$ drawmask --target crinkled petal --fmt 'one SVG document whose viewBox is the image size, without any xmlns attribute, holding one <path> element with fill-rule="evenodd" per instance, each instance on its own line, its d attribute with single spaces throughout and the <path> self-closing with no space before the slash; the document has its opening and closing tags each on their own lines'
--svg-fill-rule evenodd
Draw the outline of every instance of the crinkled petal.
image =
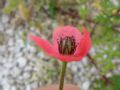
<svg viewBox="0 0 120 90">
<path fill-rule="evenodd" d="M 84 26 L 83 28 L 83 35 L 81 40 L 80 41 L 79 45 L 77 46 L 76 51 L 74 55 L 76 56 L 80 56 L 84 57 L 88 52 L 91 47 L 91 43 L 90 34 Z"/>
<path fill-rule="evenodd" d="M 61 61 L 68 62 L 81 60 L 81 57 L 76 57 L 72 55 L 62 55 L 56 52 L 52 45 L 47 41 L 40 38 L 40 37 L 32 35 L 30 35 L 31 40 L 32 40 L 39 46 L 48 54 L 51 56 L 52 56 L 61 60 Z"/>
<path fill-rule="evenodd" d="M 53 46 L 46 40 L 44 40 L 39 37 L 34 35 L 30 35 L 30 39 L 32 40 L 39 46 L 48 54 L 54 56 L 54 52 L 55 54 L 56 52 Z"/>
<path fill-rule="evenodd" d="M 42 48 L 43 48 L 45 52 L 46 52 L 50 55 L 61 60 L 62 61 L 67 62 L 78 61 L 82 60 L 82 59 L 88 52 L 91 46 L 91 43 L 89 31 L 88 33 L 85 27 L 83 27 L 83 32 L 82 36 L 81 33 L 75 28 L 70 26 L 66 26 L 64 27 L 60 27 L 55 30 L 53 34 L 54 44 L 55 45 L 51 45 L 48 41 L 42 39 L 37 36 L 31 35 L 30 38 L 38 45 Z M 63 38 L 67 36 L 73 36 L 78 44 L 75 52 L 74 55 L 65 55 L 59 54 L 58 48 L 57 44 L 58 46 L 58 42 L 61 37 Z"/>
<path fill-rule="evenodd" d="M 81 61 L 83 57 L 81 56 L 69 55 L 63 55 L 55 53 L 57 54 L 53 56 L 64 62 L 70 62 L 77 61 Z"/>
<path fill-rule="evenodd" d="M 67 36 L 71 36 L 69 37 L 73 36 L 75 40 L 76 44 L 78 44 L 80 40 L 82 35 L 81 34 L 79 30 L 74 27 L 70 26 L 66 26 L 62 27 L 59 27 L 54 30 L 53 35 L 53 40 L 55 48 L 58 49 L 58 40 L 59 42 L 60 38 L 63 38 Z"/>
</svg>

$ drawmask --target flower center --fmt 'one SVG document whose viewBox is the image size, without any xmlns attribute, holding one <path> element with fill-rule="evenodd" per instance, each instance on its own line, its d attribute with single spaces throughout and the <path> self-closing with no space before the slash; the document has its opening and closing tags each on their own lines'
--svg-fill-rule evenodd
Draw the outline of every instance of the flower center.
<svg viewBox="0 0 120 90">
<path fill-rule="evenodd" d="M 72 35 L 71 37 L 67 36 L 68 37 L 60 38 L 60 42 L 59 40 L 58 45 L 59 52 L 60 54 L 69 55 L 74 54 L 74 53 L 76 49 L 76 45 L 74 37 Z"/>
</svg>

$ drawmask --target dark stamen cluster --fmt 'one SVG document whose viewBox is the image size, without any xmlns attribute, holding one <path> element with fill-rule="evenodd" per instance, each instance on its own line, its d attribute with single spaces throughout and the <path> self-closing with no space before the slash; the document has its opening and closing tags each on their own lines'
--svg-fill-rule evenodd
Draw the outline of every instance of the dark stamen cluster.
<svg viewBox="0 0 120 90">
<path fill-rule="evenodd" d="M 66 36 L 68 37 L 60 38 L 59 42 L 58 40 L 58 45 L 59 53 L 66 55 L 69 55 L 74 54 L 74 53 L 76 49 L 76 45 L 75 40 L 73 36 L 69 37 L 71 36 Z"/>
</svg>

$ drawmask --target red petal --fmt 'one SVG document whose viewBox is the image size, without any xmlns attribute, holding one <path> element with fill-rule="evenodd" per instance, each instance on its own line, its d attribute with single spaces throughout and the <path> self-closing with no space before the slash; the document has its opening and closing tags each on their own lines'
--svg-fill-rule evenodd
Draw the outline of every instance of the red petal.
<svg viewBox="0 0 120 90">
<path fill-rule="evenodd" d="M 65 55 L 57 54 L 53 56 L 64 62 L 67 62 L 78 61 L 82 60 L 83 57 L 79 56 L 69 55 Z"/>
<path fill-rule="evenodd" d="M 53 56 L 55 52 L 55 50 L 51 44 L 46 40 L 44 40 L 37 36 L 31 35 L 30 36 L 31 40 L 32 40 L 39 46 L 44 49 L 44 51 L 50 55 L 52 55 Z"/>
<path fill-rule="evenodd" d="M 63 27 L 59 27 L 54 30 L 53 36 L 53 40 L 55 48 L 58 49 L 58 42 L 60 39 L 61 38 L 65 38 L 63 37 L 70 36 L 70 37 L 73 36 L 74 37 L 76 41 L 75 40 L 76 44 L 79 43 L 80 40 L 82 35 L 81 35 L 80 31 L 75 28 L 76 27 L 69 26 L 65 26 Z"/>
<path fill-rule="evenodd" d="M 91 42 L 90 35 L 86 28 L 84 26 L 83 28 L 83 35 L 81 40 L 80 41 L 79 45 L 77 47 L 75 54 L 73 55 L 78 56 L 79 56 L 79 55 L 83 57 L 86 55 L 91 47 Z"/>
<path fill-rule="evenodd" d="M 69 55 L 71 56 L 67 55 L 61 55 L 55 51 L 55 50 L 49 42 L 38 37 L 39 36 L 30 35 L 31 40 L 32 40 L 39 46 L 44 49 L 44 51 L 48 54 L 61 60 L 62 61 L 68 62 L 81 60 L 81 57 L 76 57 Z"/>
<path fill-rule="evenodd" d="M 88 52 L 91 46 L 91 42 L 89 32 L 88 33 L 85 27 L 83 27 L 83 35 L 81 35 L 81 33 L 75 28 L 70 26 L 66 26 L 64 27 L 60 27 L 55 30 L 53 35 L 54 43 L 55 46 L 54 47 L 47 41 L 40 38 L 36 36 L 32 35 L 30 37 L 35 43 L 45 50 L 45 52 L 46 52 L 50 55 L 55 57 L 61 60 L 62 61 L 67 62 L 76 61 L 80 61 Z M 58 50 L 56 46 L 57 46 L 57 39 L 61 38 L 59 37 L 64 37 L 67 36 L 74 36 L 77 43 L 79 43 L 79 45 L 77 47 L 76 51 L 74 55 L 62 55 L 58 53 Z M 53 48 L 56 47 L 56 49 Z"/>
</svg>

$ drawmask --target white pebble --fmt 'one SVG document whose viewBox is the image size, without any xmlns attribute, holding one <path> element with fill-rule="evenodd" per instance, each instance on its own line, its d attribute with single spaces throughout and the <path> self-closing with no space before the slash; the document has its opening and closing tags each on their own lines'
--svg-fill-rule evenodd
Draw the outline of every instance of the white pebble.
<svg viewBox="0 0 120 90">
<path fill-rule="evenodd" d="M 7 82 L 5 85 L 4 83 L 3 90 L 10 90 L 10 86 Z"/>
<path fill-rule="evenodd" d="M 27 85 L 25 90 L 31 90 L 31 89 L 30 85 Z"/>
<path fill-rule="evenodd" d="M 15 86 L 11 86 L 11 90 L 17 90 Z"/>
<path fill-rule="evenodd" d="M 4 26 L 1 22 L 0 24 L 0 31 L 3 31 L 4 30 Z"/>
<path fill-rule="evenodd" d="M 29 79 L 30 77 L 30 73 L 26 72 L 23 74 L 23 78 L 25 79 Z"/>
<path fill-rule="evenodd" d="M 10 28 L 6 30 L 6 34 L 11 35 L 9 36 L 13 36 L 14 32 L 14 29 L 12 28 Z"/>
<path fill-rule="evenodd" d="M 15 78 L 19 76 L 21 72 L 21 70 L 19 68 L 15 67 L 15 69 L 14 67 L 12 71 L 11 69 L 11 75 Z"/>
<path fill-rule="evenodd" d="M 19 59 L 18 57 L 17 63 L 20 68 L 26 67 L 24 66 L 27 64 L 27 60 L 25 58 L 21 57 Z"/>
<path fill-rule="evenodd" d="M 83 90 L 89 90 L 90 82 L 88 81 L 86 81 L 84 82 L 82 88 L 83 86 Z"/>
<path fill-rule="evenodd" d="M 2 18 L 2 23 L 5 23 L 3 24 L 8 23 L 9 19 L 9 16 L 7 15 L 3 15 Z"/>
<path fill-rule="evenodd" d="M 36 83 L 32 83 L 31 86 L 33 89 L 37 88 L 38 86 L 38 84 Z"/>
</svg>

